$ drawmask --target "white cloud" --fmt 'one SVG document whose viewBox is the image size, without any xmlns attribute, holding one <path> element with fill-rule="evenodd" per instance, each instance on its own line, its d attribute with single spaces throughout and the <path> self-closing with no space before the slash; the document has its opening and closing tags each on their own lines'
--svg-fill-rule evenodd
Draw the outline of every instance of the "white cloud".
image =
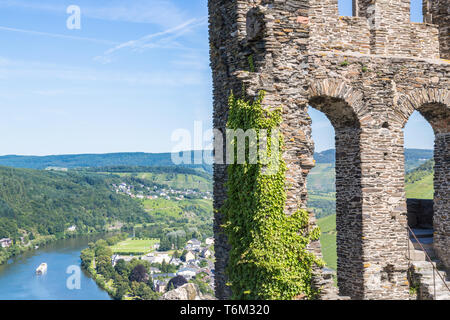
<svg viewBox="0 0 450 320">
<path fill-rule="evenodd" d="M 161 72 L 151 72 L 129 73 L 106 70 L 99 70 L 91 68 L 84 68 L 60 65 L 28 61 L 10 61 L 8 65 L 0 68 L 0 78 L 8 79 L 8 81 L 27 79 L 39 83 L 43 80 L 58 80 L 74 82 L 81 82 L 81 85 L 87 85 L 91 82 L 100 83 L 121 83 L 125 85 L 140 86 L 170 86 L 172 87 L 203 84 L 205 80 L 200 72 L 188 72 L 174 70 Z M 34 92 L 44 94 L 55 94 L 55 92 Z"/>
<path fill-rule="evenodd" d="M 32 30 L 13 28 L 2 26 L 0 26 L 0 30 L 5 31 L 20 33 L 35 35 L 42 36 L 57 38 L 73 40 L 85 41 L 98 43 L 102 44 L 111 45 L 117 44 L 117 42 L 110 41 L 92 38 L 82 37 L 73 36 L 58 34 L 43 32 Z"/>
<path fill-rule="evenodd" d="M 175 40 L 192 31 L 197 27 L 205 25 L 207 22 L 207 17 L 197 19 L 197 18 L 188 20 L 174 27 L 163 31 L 150 34 L 135 40 L 131 40 L 120 44 L 104 52 L 103 55 L 95 57 L 94 60 L 104 63 L 108 63 L 112 61 L 112 55 L 117 52 L 124 49 L 130 49 L 134 51 L 143 51 L 147 49 L 161 48 L 182 49 L 187 49 Z"/>
<path fill-rule="evenodd" d="M 138 23 L 145 23 L 154 24 L 166 28 L 172 27 L 181 23 L 186 20 L 186 16 L 184 12 L 177 7 L 172 1 L 166 0 L 136 0 L 130 1 L 116 0 L 104 1 L 104 6 L 99 5 L 95 6 L 92 5 L 93 1 L 78 1 L 77 5 L 81 7 L 82 17 L 86 17 L 96 19 L 112 21 L 120 21 Z M 65 15 L 68 3 L 62 4 L 57 4 L 47 1 L 30 1 L 25 0 L 21 1 L 15 0 L 0 0 L 0 7 L 16 7 L 25 9 L 42 11 Z"/>
</svg>

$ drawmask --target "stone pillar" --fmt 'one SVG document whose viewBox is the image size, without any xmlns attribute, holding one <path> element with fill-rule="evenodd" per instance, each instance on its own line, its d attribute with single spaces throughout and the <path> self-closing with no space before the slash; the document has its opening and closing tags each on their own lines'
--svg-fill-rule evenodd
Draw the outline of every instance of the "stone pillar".
<svg viewBox="0 0 450 320">
<path fill-rule="evenodd" d="M 434 236 L 434 247 L 441 261 L 445 264 L 447 268 L 450 268 L 450 197 L 449 193 L 450 187 L 450 132 L 444 133 L 436 133 L 435 148 L 435 153 L 434 157 L 435 161 L 435 172 L 434 183 L 435 187 L 434 220 L 435 235 Z"/>
<path fill-rule="evenodd" d="M 364 299 L 377 300 L 397 300 L 409 298 L 407 275 L 408 262 L 406 257 L 408 239 L 406 230 L 407 218 L 406 198 L 404 187 L 404 144 L 402 126 L 399 124 L 384 122 L 385 114 L 366 117 L 362 119 L 361 150 L 362 172 L 362 218 L 363 230 L 361 239 L 363 255 Z"/>
<path fill-rule="evenodd" d="M 251 5 L 250 1 L 230 1 L 208 0 L 209 17 L 210 59 L 213 72 L 213 87 L 214 111 L 213 122 L 214 128 L 225 132 L 228 115 L 228 98 L 232 91 L 238 93 L 242 93 L 242 83 L 236 74 L 245 62 L 245 57 L 240 43 L 245 37 L 245 21 L 247 12 Z M 223 217 L 220 211 L 226 197 L 226 190 L 224 186 L 227 180 L 226 167 L 223 158 L 214 165 L 214 208 L 215 214 L 214 225 L 216 262 L 215 263 L 215 276 L 216 298 L 221 299 L 228 299 L 232 294 L 227 286 L 226 269 L 228 258 L 229 246 L 221 226 L 224 222 Z"/>
<path fill-rule="evenodd" d="M 353 299 L 362 299 L 364 296 L 363 259 L 362 244 L 362 209 L 361 170 L 360 147 L 360 128 L 343 127 L 345 128 L 336 128 L 336 217 L 337 239 L 337 254 L 338 258 L 337 263 L 338 286 L 340 295 L 349 296 Z"/>
</svg>

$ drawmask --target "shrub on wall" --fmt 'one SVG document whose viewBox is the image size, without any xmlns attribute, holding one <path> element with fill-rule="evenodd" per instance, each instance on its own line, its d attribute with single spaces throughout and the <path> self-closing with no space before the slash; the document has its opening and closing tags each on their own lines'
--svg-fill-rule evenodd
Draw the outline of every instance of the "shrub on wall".
<svg viewBox="0 0 450 320">
<path fill-rule="evenodd" d="M 245 164 L 232 164 L 228 166 L 227 199 L 222 209 L 226 222 L 223 226 L 231 246 L 227 274 L 234 299 L 254 299 L 269 300 L 292 299 L 298 296 L 313 298 L 316 293 L 311 286 L 313 265 L 323 265 L 323 263 L 307 250 L 308 244 L 320 237 L 320 229 L 309 230 L 309 214 L 302 209 L 287 217 L 284 211 L 286 198 L 285 183 L 286 165 L 282 158 L 283 138 L 281 134 L 275 137 L 279 138 L 278 150 L 272 150 L 271 132 L 278 129 L 282 121 L 281 110 L 267 111 L 261 105 L 264 95 L 262 91 L 254 102 L 250 102 L 230 96 L 229 103 L 229 119 L 227 125 L 228 129 L 256 129 L 258 137 L 261 129 L 268 130 L 268 141 L 269 159 L 274 151 L 278 151 L 275 161 L 264 164 L 259 160 L 257 164 L 250 164 L 247 157 Z M 262 174 L 274 166 L 279 167 L 270 175 Z M 247 152 L 249 148 L 248 142 L 246 148 Z"/>
</svg>

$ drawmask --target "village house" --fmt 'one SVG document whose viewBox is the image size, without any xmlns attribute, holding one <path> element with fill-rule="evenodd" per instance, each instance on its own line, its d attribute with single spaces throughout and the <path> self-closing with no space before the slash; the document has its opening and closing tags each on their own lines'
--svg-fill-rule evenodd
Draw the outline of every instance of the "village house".
<svg viewBox="0 0 450 320">
<path fill-rule="evenodd" d="M 188 251 L 185 256 L 185 261 L 187 262 L 194 261 L 196 258 L 195 254 L 193 252 L 189 251 Z"/>
<path fill-rule="evenodd" d="M 196 239 L 193 239 L 188 241 L 186 246 L 185 248 L 186 250 L 199 251 L 201 248 L 201 243 L 200 241 Z"/>
<path fill-rule="evenodd" d="M 70 226 L 67 230 L 67 231 L 71 232 L 75 232 L 77 228 L 75 225 Z"/>
<path fill-rule="evenodd" d="M 150 267 L 149 271 L 151 275 L 156 274 L 162 273 L 161 272 L 158 268 L 152 267 Z"/>
<path fill-rule="evenodd" d="M 183 264 L 183 260 L 182 262 L 181 260 L 176 258 L 172 258 L 170 261 L 170 264 L 176 266 L 182 265 Z"/>
<path fill-rule="evenodd" d="M 211 238 L 207 238 L 205 241 L 206 245 L 207 245 L 209 246 L 214 244 L 214 238 L 210 237 Z"/>
<path fill-rule="evenodd" d="M 156 292 L 159 293 L 164 293 L 166 291 L 167 287 L 167 282 L 166 282 L 162 280 L 155 280 L 154 283 L 154 287 Z"/>
<path fill-rule="evenodd" d="M 203 249 L 200 255 L 202 256 L 200 257 L 206 258 L 210 258 L 212 256 L 212 252 L 208 249 Z"/>
<path fill-rule="evenodd" d="M 147 261 L 151 263 L 157 263 L 162 264 L 164 260 L 166 263 L 170 263 L 171 259 L 171 257 L 169 254 L 165 253 L 151 253 L 141 258 L 142 260 Z"/>
<path fill-rule="evenodd" d="M 11 246 L 12 244 L 12 240 L 9 238 L 2 238 L 4 239 L 0 239 L 0 244 L 2 248 L 7 248 Z"/>
<path fill-rule="evenodd" d="M 135 258 L 136 257 L 130 256 L 123 256 L 116 254 L 114 254 L 111 259 L 112 264 L 113 268 L 117 263 L 120 260 L 124 260 L 125 262 L 129 262 Z"/>
<path fill-rule="evenodd" d="M 189 280 L 196 276 L 197 272 L 197 270 L 193 268 L 189 268 L 188 267 L 180 269 L 177 273 L 177 275 L 180 275 L 184 277 L 188 280 Z"/>
</svg>

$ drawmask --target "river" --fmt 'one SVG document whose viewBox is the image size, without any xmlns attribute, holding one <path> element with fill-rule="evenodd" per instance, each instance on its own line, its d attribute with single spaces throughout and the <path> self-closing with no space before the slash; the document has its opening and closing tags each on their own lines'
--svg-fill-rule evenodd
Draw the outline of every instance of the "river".
<svg viewBox="0 0 450 320">
<path fill-rule="evenodd" d="M 71 266 L 80 266 L 80 251 L 88 247 L 88 243 L 99 239 L 101 236 L 90 237 L 81 237 L 56 241 L 36 250 L 27 252 L 18 257 L 11 259 L 5 264 L 0 266 L 0 300 L 111 300 L 108 294 L 97 286 L 96 283 L 83 272 L 79 273 L 80 277 L 80 289 L 76 289 L 70 290 L 67 285 L 67 280 L 75 273 L 67 274 L 67 269 Z M 48 268 L 47 273 L 38 277 L 35 273 L 36 268 L 43 262 L 48 263 Z"/>
</svg>

